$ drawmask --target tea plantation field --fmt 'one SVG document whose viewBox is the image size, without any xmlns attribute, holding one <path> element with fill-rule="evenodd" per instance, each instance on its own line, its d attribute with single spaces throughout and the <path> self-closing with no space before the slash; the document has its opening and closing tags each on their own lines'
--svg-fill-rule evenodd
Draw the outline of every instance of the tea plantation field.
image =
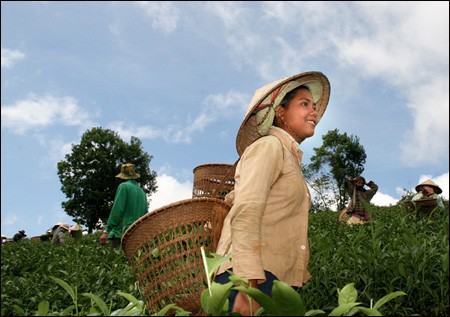
<svg viewBox="0 0 450 317">
<path fill-rule="evenodd" d="M 338 304 L 337 290 L 352 282 L 358 292 L 358 301 L 367 307 L 389 293 L 401 291 L 407 294 L 386 302 L 379 310 L 383 315 L 408 316 L 449 316 L 449 211 L 447 200 L 445 210 L 433 214 L 431 218 L 421 214 L 417 217 L 400 206 L 382 207 L 369 206 L 374 221 L 364 225 L 351 227 L 337 223 L 337 212 L 321 212 L 310 216 L 309 228 L 310 252 L 311 256 L 309 268 L 313 278 L 298 291 L 303 299 L 306 310 L 320 309 L 329 314 Z M 106 313 L 117 314 L 135 299 L 145 301 L 140 293 L 130 267 L 122 251 L 98 245 L 99 233 L 85 236 L 80 240 L 68 239 L 66 246 L 56 246 L 48 242 L 33 242 L 29 240 L 2 245 L 1 252 L 1 316 L 22 315 L 100 315 Z M 133 313 L 143 315 L 148 314 L 143 308 Z M 56 280 L 66 282 L 66 286 Z M 102 303 L 107 304 L 99 309 Z"/>
</svg>

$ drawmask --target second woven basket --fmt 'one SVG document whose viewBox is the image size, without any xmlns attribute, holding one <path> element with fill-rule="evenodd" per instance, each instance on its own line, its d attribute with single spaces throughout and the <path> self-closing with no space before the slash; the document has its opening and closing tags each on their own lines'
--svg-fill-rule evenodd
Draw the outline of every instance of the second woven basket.
<svg viewBox="0 0 450 317">
<path fill-rule="evenodd" d="M 192 196 L 193 198 L 204 197 L 213 197 L 223 200 L 227 193 L 233 190 L 235 181 L 234 180 L 234 175 L 236 166 L 232 164 L 218 163 L 211 163 L 209 164 L 204 164 L 196 166 L 193 171 L 194 172 L 193 191 Z"/>
</svg>

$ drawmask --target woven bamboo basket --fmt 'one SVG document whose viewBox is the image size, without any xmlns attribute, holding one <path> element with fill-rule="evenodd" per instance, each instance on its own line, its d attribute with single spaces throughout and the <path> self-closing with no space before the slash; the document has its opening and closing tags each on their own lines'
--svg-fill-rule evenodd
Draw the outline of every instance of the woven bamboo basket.
<svg viewBox="0 0 450 317">
<path fill-rule="evenodd" d="M 340 213 L 338 217 L 338 223 L 343 223 L 347 222 L 350 218 L 350 216 L 348 212 L 348 208 L 347 207 L 343 209 Z"/>
<path fill-rule="evenodd" d="M 214 164 L 205 164 L 195 167 L 193 171 L 194 172 L 193 193 L 192 198 L 200 197 L 214 197 L 222 200 L 234 187 L 235 180 L 234 182 L 235 165 L 229 164 L 216 163 Z"/>
<path fill-rule="evenodd" d="M 406 208 L 411 211 L 415 211 L 418 213 L 425 213 L 427 214 L 432 212 L 433 210 L 437 205 L 437 200 L 435 199 L 419 199 L 421 200 L 409 201 L 404 201 L 403 203 Z"/>
<path fill-rule="evenodd" d="M 39 236 L 34 236 L 29 239 L 33 242 L 41 242 L 41 237 Z"/>
<path fill-rule="evenodd" d="M 216 249 L 224 220 L 231 206 L 222 200 L 214 198 L 194 198 L 181 201 L 156 209 L 140 218 L 126 230 L 122 238 L 122 247 L 138 283 L 141 293 L 146 301 L 148 311 L 152 314 L 156 313 L 169 304 L 173 303 L 195 315 L 204 315 L 200 302 L 200 296 L 202 291 L 207 288 L 206 279 L 201 252 L 201 246 L 205 247 L 206 254 Z"/>
</svg>

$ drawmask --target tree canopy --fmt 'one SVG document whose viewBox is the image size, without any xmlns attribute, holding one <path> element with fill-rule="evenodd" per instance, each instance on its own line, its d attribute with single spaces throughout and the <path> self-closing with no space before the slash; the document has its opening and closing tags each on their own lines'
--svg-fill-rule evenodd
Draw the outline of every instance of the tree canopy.
<svg viewBox="0 0 450 317">
<path fill-rule="evenodd" d="M 322 138 L 323 142 L 321 147 L 313 149 L 315 153 L 311 158 L 311 163 L 303 167 L 305 178 L 311 187 L 316 191 L 317 195 L 313 205 L 313 209 L 330 209 L 328 206 L 335 204 L 339 210 L 345 207 L 348 200 L 345 192 L 346 180 L 349 177 L 354 177 L 362 174 L 367 156 L 363 147 L 360 143 L 358 137 L 345 133 L 341 134 L 338 129 L 328 131 Z"/>
<path fill-rule="evenodd" d="M 59 178 L 62 185 L 61 189 L 68 199 L 62 203 L 63 210 L 78 223 L 87 226 L 89 232 L 96 228 L 99 219 L 106 222 L 110 213 L 118 185 L 124 180 L 114 177 L 120 173 L 121 165 L 125 163 L 131 163 L 135 165 L 136 172 L 140 173 L 140 178 L 135 180 L 141 185 L 148 198 L 157 190 L 156 179 L 156 172 L 150 169 L 150 162 L 153 157 L 142 150 L 142 141 L 132 136 L 129 144 L 122 140 L 115 131 L 94 127 L 82 135 L 80 144 L 72 145 L 72 152 L 65 155 L 65 160 L 60 161 L 57 165 Z"/>
</svg>

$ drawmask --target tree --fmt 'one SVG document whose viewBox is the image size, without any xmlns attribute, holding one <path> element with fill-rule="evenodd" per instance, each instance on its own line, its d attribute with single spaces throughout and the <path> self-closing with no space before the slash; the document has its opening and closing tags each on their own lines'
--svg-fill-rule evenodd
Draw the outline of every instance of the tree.
<svg viewBox="0 0 450 317">
<path fill-rule="evenodd" d="M 90 234 L 96 227 L 99 219 L 106 223 L 113 204 L 115 193 L 122 180 L 115 177 L 119 172 L 123 163 L 133 163 L 141 177 L 136 180 L 143 188 L 148 198 L 157 190 L 155 171 L 150 170 L 150 162 L 153 157 L 143 151 L 141 141 L 135 137 L 131 137 L 130 144 L 123 141 L 115 131 L 95 127 L 83 133 L 80 144 L 72 146 L 72 153 L 65 155 L 65 159 L 57 164 L 59 178 L 62 185 L 61 190 L 69 200 L 62 202 L 62 207 L 68 215 L 74 217 L 74 221 L 86 225 Z"/>
<path fill-rule="evenodd" d="M 367 157 L 363 146 L 359 142 L 358 136 L 347 135 L 347 133 L 340 134 L 338 129 L 330 130 L 322 137 L 323 143 L 321 147 L 313 149 L 315 153 L 311 158 L 311 163 L 306 166 L 305 178 L 318 195 L 315 201 L 316 205 L 327 207 L 332 202 L 336 205 L 339 210 L 345 207 L 348 201 L 346 193 L 346 179 L 349 177 L 354 177 L 362 174 Z M 330 195 L 334 196 L 334 199 L 330 199 Z"/>
</svg>

